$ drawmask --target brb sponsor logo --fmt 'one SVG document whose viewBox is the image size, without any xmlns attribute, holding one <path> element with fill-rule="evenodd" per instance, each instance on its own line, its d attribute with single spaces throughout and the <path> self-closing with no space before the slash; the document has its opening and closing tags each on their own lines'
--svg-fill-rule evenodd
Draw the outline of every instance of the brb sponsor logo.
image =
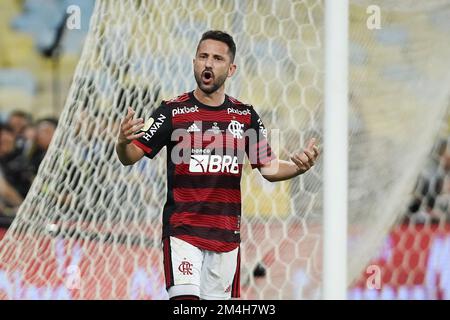
<svg viewBox="0 0 450 320">
<path fill-rule="evenodd" d="M 198 112 L 198 106 L 191 107 L 187 107 L 185 106 L 181 108 L 178 107 L 172 110 L 172 115 L 173 117 L 177 115 L 190 113 L 197 112 Z"/>
<path fill-rule="evenodd" d="M 189 171 L 192 172 L 206 173 L 207 172 L 211 173 L 222 172 L 226 172 L 235 174 L 239 174 L 239 168 L 238 159 L 236 156 L 224 155 L 191 155 L 189 167 Z"/>
<path fill-rule="evenodd" d="M 228 108 L 227 111 L 228 114 L 246 115 L 249 115 L 250 114 L 250 110 L 249 109 L 241 110 L 236 109 L 232 108 Z"/>
</svg>

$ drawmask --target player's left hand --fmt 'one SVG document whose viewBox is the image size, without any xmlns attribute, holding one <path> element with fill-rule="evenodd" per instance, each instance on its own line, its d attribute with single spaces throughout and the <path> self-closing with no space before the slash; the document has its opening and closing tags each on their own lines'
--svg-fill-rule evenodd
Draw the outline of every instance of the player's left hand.
<svg viewBox="0 0 450 320">
<path fill-rule="evenodd" d="M 319 150 L 318 148 L 315 144 L 315 138 L 313 138 L 309 140 L 309 141 L 306 148 L 301 152 L 296 153 L 291 156 L 291 160 L 296 164 L 298 168 L 297 169 L 300 174 L 305 172 L 311 168 L 315 163 L 319 155 Z"/>
</svg>

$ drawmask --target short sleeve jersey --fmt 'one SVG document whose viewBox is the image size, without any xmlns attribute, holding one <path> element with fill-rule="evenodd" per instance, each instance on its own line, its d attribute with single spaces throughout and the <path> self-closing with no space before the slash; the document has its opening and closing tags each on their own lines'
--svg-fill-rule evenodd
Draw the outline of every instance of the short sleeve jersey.
<svg viewBox="0 0 450 320">
<path fill-rule="evenodd" d="M 198 248 L 218 252 L 229 252 L 240 245 L 241 197 L 240 181 L 245 154 L 254 169 L 271 161 L 275 157 L 267 140 L 267 133 L 262 121 L 251 105 L 244 104 L 227 95 L 222 105 L 214 107 L 203 104 L 197 100 L 191 91 L 174 99 L 162 102 L 145 123 L 143 130 L 146 134 L 132 142 L 142 149 L 147 157 L 152 158 L 165 146 L 167 147 L 167 198 L 163 211 L 163 237 L 174 236 L 192 244 Z"/>
</svg>

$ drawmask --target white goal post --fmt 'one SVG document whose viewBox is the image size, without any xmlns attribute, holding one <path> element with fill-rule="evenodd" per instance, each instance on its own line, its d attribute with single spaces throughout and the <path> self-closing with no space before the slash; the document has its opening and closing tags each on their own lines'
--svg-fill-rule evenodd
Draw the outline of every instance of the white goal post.
<svg viewBox="0 0 450 320">
<path fill-rule="evenodd" d="M 323 234 L 324 239 L 323 258 L 323 299 L 346 299 L 347 293 L 347 233 L 348 145 L 348 46 L 349 4 L 347 0 L 334 1 L 327 0 L 325 7 L 325 55 L 324 120 L 324 160 L 323 180 L 324 221 Z"/>
</svg>

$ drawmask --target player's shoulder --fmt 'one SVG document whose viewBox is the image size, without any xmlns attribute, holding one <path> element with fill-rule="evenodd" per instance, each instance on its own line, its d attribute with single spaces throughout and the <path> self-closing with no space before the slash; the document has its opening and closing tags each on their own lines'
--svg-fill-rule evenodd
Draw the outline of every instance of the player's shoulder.
<svg viewBox="0 0 450 320">
<path fill-rule="evenodd" d="M 247 109 L 251 110 L 254 109 L 252 105 L 247 103 L 245 103 L 231 96 L 228 96 L 228 100 L 229 100 L 233 108 L 239 109 L 242 110 Z"/>
<path fill-rule="evenodd" d="M 179 95 L 173 98 L 167 100 L 163 100 L 162 103 L 163 104 L 170 107 L 171 106 L 177 106 L 178 104 L 183 103 L 187 101 L 191 98 L 189 92 L 185 92 L 185 93 Z"/>
</svg>

